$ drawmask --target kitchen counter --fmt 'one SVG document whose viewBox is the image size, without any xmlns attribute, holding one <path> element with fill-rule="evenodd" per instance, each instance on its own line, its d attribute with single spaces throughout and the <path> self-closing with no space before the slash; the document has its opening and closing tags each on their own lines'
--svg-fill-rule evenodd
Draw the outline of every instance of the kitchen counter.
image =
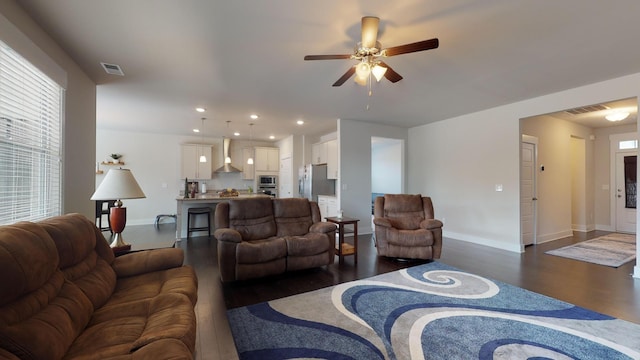
<svg viewBox="0 0 640 360">
<path fill-rule="evenodd" d="M 176 240 L 179 241 L 183 238 L 187 238 L 187 209 L 194 207 L 210 207 L 212 210 L 212 217 L 211 221 L 212 227 L 212 234 L 215 227 L 213 219 L 215 208 L 219 202 L 226 201 L 232 199 L 252 198 L 261 197 L 270 197 L 269 195 L 252 193 L 241 193 L 237 196 L 219 196 L 217 191 L 198 194 L 193 198 L 176 197 L 177 207 L 176 216 Z M 196 226 L 206 226 L 206 220 L 201 217 L 197 217 L 195 220 L 197 222 Z"/>
</svg>

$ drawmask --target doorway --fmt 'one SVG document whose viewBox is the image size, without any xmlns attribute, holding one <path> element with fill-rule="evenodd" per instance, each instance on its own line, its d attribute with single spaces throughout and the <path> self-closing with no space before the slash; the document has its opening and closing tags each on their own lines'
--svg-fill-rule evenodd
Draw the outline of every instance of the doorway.
<svg viewBox="0 0 640 360">
<path fill-rule="evenodd" d="M 532 136 L 522 135 L 521 152 L 521 189 L 520 193 L 521 221 L 521 242 L 523 246 L 531 245 L 536 243 L 537 229 L 537 196 L 536 173 L 537 153 L 538 139 Z"/>
</svg>

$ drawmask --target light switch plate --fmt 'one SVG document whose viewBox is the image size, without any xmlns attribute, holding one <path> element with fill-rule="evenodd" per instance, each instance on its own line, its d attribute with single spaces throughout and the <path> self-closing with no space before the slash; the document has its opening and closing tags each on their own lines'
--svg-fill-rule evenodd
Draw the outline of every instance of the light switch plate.
<svg viewBox="0 0 640 360">
<path fill-rule="evenodd" d="M 503 190 L 503 185 L 501 184 L 496 184 L 495 187 L 495 191 L 498 192 L 502 192 Z"/>
</svg>

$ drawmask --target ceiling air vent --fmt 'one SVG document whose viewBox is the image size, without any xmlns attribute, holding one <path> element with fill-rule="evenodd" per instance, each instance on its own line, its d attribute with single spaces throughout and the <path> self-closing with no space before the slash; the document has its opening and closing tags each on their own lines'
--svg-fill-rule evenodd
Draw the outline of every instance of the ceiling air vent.
<svg viewBox="0 0 640 360">
<path fill-rule="evenodd" d="M 596 105 L 592 105 L 581 107 L 571 109 L 564 111 L 567 113 L 573 115 L 578 115 L 592 112 L 606 110 L 611 109 L 605 105 L 597 104 Z"/>
<path fill-rule="evenodd" d="M 115 75 L 124 76 L 124 74 L 122 70 L 119 65 L 105 63 L 101 61 L 101 64 L 104 69 L 108 74 Z"/>
</svg>

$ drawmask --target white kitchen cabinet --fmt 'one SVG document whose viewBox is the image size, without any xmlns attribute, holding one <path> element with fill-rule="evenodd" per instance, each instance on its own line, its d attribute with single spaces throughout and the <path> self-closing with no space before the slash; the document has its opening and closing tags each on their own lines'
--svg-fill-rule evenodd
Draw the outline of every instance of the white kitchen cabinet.
<svg viewBox="0 0 640 360">
<path fill-rule="evenodd" d="M 280 159 L 279 158 L 279 148 L 263 147 L 255 147 L 255 151 L 254 166 L 255 171 L 266 172 L 278 172 Z"/>
<path fill-rule="evenodd" d="M 327 179 L 338 179 L 338 151 L 337 140 L 331 140 L 326 142 L 327 146 Z"/>
<path fill-rule="evenodd" d="M 326 164 L 327 162 L 327 144 L 326 142 L 322 142 L 320 143 L 312 144 L 312 164 Z"/>
<path fill-rule="evenodd" d="M 255 164 L 254 149 L 249 147 L 243 148 L 242 167 L 242 180 L 250 180 L 254 179 L 254 168 Z M 254 158 L 254 164 L 248 164 L 247 161 L 250 158 Z"/>
<path fill-rule="evenodd" d="M 185 144 L 181 146 L 181 178 L 196 179 L 208 180 L 212 178 L 212 148 L 210 145 L 190 144 Z M 207 158 L 207 162 L 202 163 L 198 160 L 202 154 Z"/>
<path fill-rule="evenodd" d="M 333 196 L 318 195 L 318 205 L 320 209 L 321 217 L 323 221 L 327 217 L 334 217 L 338 215 L 339 210 L 338 208 L 337 197 Z"/>
</svg>

